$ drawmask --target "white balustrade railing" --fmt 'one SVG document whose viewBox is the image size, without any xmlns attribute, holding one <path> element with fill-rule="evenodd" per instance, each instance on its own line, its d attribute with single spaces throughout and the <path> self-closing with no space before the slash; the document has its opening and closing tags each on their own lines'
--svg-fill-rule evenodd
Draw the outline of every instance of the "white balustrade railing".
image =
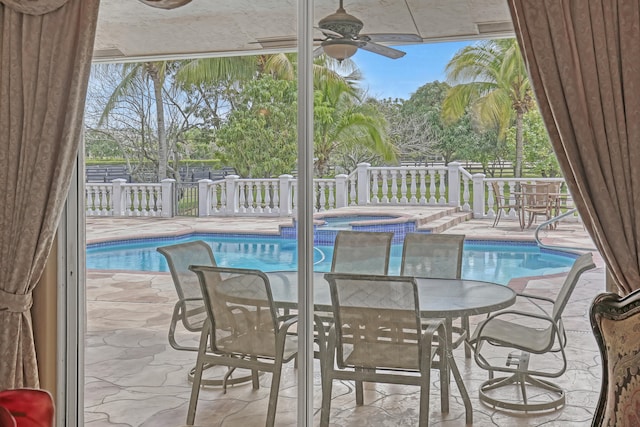
<svg viewBox="0 0 640 427">
<path fill-rule="evenodd" d="M 412 206 L 452 206 L 473 214 L 474 218 L 493 218 L 497 215 L 496 197 L 490 184 L 492 180 L 499 183 L 501 194 L 507 195 L 511 202 L 515 201 L 514 195 L 521 182 L 551 181 L 564 182 L 563 178 L 488 178 L 483 174 L 471 174 L 455 161 L 445 165 L 421 166 L 375 167 L 363 162 L 349 175 L 338 175 L 332 179 L 313 179 L 314 212 L 321 212 L 337 208 L 360 205 Z M 198 182 L 198 216 L 273 216 L 288 217 L 297 214 L 297 181 L 292 175 L 282 175 L 276 178 L 241 178 L 236 175 L 227 175 L 225 179 L 214 181 L 206 179 Z M 86 216 L 107 216 L 168 217 L 173 216 L 180 201 L 176 194 L 175 180 L 168 179 L 158 184 L 129 184 L 119 178 L 111 183 L 86 183 Z M 513 210 L 503 212 L 504 218 L 517 218 L 517 213 Z"/>
<path fill-rule="evenodd" d="M 86 183 L 85 188 L 85 203 L 87 216 L 120 216 L 143 217 L 172 217 L 174 213 L 174 186 L 175 180 L 171 179 L 164 180 L 160 183 L 151 183 L 129 184 L 123 179 L 117 179 L 109 183 L 100 184 Z"/>
</svg>

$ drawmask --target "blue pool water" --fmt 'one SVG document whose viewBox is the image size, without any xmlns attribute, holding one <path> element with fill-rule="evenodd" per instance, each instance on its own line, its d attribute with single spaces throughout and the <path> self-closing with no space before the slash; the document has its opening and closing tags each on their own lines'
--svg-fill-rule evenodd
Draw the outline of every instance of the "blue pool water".
<svg viewBox="0 0 640 427">
<path fill-rule="evenodd" d="M 231 236 L 219 234 L 195 234 L 177 238 L 161 238 L 87 245 L 87 269 L 105 270 L 169 271 L 164 257 L 156 251 L 157 247 L 186 241 L 203 240 L 211 245 L 218 264 L 223 266 L 260 269 L 264 271 L 293 270 L 297 268 L 296 239 L 255 235 L 247 236 Z M 542 250 L 532 243 L 522 242 L 500 242 L 467 240 L 464 245 L 462 275 L 466 279 L 482 280 L 506 284 L 513 278 L 560 273 L 568 271 L 576 256 L 565 252 Z M 330 271 L 333 247 L 328 245 L 316 245 L 314 253 L 315 271 Z M 395 274 L 399 272 L 402 250 L 402 244 L 392 244 L 390 274 Z"/>
</svg>

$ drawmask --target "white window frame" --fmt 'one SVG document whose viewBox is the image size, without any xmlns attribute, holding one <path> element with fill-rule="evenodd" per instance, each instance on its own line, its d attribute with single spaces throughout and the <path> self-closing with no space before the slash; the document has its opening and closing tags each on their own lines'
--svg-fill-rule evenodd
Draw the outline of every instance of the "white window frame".
<svg viewBox="0 0 640 427">
<path fill-rule="evenodd" d="M 56 425 L 60 427 L 74 427 L 84 424 L 84 348 L 86 325 L 86 274 L 85 267 L 86 245 L 84 197 L 84 146 L 79 152 L 66 204 L 58 229 L 58 291 L 57 306 L 59 315 L 57 329 L 57 396 Z M 298 257 L 300 324 L 299 330 L 304 331 L 299 342 L 298 422 L 300 426 L 312 425 L 313 417 L 313 303 L 312 299 L 313 291 L 313 194 L 312 190 L 313 174 L 313 77 L 312 72 L 313 50 L 313 22 L 314 0 L 298 0 L 298 125 L 298 186 L 301 190 L 298 195 Z"/>
</svg>

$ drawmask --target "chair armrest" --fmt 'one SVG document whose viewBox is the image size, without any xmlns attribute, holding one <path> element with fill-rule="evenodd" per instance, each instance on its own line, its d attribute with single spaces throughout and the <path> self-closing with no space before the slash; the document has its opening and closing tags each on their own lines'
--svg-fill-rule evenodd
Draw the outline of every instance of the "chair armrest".
<svg viewBox="0 0 640 427">
<path fill-rule="evenodd" d="M 519 297 L 523 297 L 529 299 L 534 299 L 546 301 L 551 303 L 555 303 L 556 302 L 552 299 L 548 297 L 546 297 L 535 295 L 523 293 L 517 293 L 516 296 Z"/>
<path fill-rule="evenodd" d="M 280 325 L 279 329 L 278 334 L 282 334 L 282 333 L 286 334 L 291 326 L 296 323 L 298 322 L 298 316 L 296 315 L 291 315 L 287 316 L 282 316 L 288 318 Z"/>
</svg>

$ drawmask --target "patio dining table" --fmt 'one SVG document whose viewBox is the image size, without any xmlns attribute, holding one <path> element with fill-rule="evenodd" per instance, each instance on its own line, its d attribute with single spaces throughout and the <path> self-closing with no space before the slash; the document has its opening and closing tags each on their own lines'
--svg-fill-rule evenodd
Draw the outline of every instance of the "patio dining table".
<svg viewBox="0 0 640 427">
<path fill-rule="evenodd" d="M 516 294 L 510 287 L 490 282 L 461 279 L 440 279 L 416 277 L 417 286 L 421 317 L 426 319 L 433 318 L 445 319 L 447 334 L 448 347 L 450 352 L 452 339 L 451 326 L 452 319 L 463 316 L 484 314 L 511 306 L 515 303 Z M 296 309 L 298 302 L 298 273 L 294 271 L 276 271 L 265 273 L 269 279 L 273 300 L 277 306 L 289 309 Z M 323 312 L 331 312 L 332 308 L 329 285 L 323 272 L 314 272 L 314 302 L 315 310 Z M 218 290 L 224 293 L 226 297 L 240 302 L 244 299 L 251 299 L 253 295 L 242 288 L 234 286 L 232 282 L 224 281 Z M 471 423 L 472 419 L 471 401 L 461 380 L 460 392 L 465 406 L 467 423 Z M 444 360 L 450 360 L 447 356 Z"/>
</svg>

